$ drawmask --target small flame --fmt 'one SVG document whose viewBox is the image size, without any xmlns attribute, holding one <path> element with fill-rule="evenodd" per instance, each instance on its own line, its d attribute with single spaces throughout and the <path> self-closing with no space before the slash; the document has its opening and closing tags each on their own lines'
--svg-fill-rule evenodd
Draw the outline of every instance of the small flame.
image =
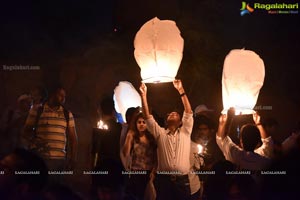
<svg viewBox="0 0 300 200">
<path fill-rule="evenodd" d="M 198 154 L 202 154 L 204 149 L 204 147 L 202 145 L 198 144 L 197 146 L 198 150 Z"/>
<path fill-rule="evenodd" d="M 101 120 L 100 119 L 97 123 L 97 128 L 99 129 L 108 130 L 108 126 Z"/>
</svg>

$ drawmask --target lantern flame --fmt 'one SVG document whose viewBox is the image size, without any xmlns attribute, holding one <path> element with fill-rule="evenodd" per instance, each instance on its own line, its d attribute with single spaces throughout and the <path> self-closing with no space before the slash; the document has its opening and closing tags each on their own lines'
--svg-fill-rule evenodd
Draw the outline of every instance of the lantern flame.
<svg viewBox="0 0 300 200">
<path fill-rule="evenodd" d="M 108 125 L 107 125 L 101 120 L 100 119 L 97 123 L 97 128 L 100 129 L 104 130 L 108 130 Z"/>
</svg>

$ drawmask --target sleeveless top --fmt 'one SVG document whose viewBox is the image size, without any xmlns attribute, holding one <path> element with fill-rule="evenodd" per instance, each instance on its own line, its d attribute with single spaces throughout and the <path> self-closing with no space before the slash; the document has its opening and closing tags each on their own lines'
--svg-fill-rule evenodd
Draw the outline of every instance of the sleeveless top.
<svg viewBox="0 0 300 200">
<path fill-rule="evenodd" d="M 135 141 L 134 141 L 132 149 L 132 159 L 131 170 L 151 170 L 154 168 L 156 161 L 156 149 L 148 143 L 147 145 L 146 143 L 139 141 L 138 143 Z"/>
</svg>

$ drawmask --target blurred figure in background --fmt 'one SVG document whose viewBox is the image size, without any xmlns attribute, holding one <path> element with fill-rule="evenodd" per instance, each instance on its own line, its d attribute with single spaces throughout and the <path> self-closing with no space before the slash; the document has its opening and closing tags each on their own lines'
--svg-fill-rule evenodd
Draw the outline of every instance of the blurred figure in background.
<svg viewBox="0 0 300 200">
<path fill-rule="evenodd" d="M 29 149 L 34 151 L 43 158 L 44 158 L 48 168 L 52 171 L 57 171 L 70 170 L 74 168 L 77 160 L 78 141 L 73 114 L 63 106 L 65 102 L 66 94 L 65 89 L 59 84 L 50 88 L 48 100 L 42 106 L 31 109 L 25 124 L 23 136 L 25 144 L 27 144 Z"/>
<path fill-rule="evenodd" d="M 21 133 L 27 117 L 32 104 L 32 99 L 30 95 L 26 94 L 23 94 L 19 96 L 17 100 L 17 104 L 15 108 L 8 108 L 4 113 L 0 121 L 0 159 L 5 155 L 8 153 L 12 152 L 15 148 L 20 147 L 22 147 L 21 140 Z"/>
<path fill-rule="evenodd" d="M 30 92 L 30 94 L 32 98 L 33 102 L 32 107 L 36 109 L 37 108 L 43 105 L 47 99 L 48 98 L 48 94 L 46 89 L 45 88 L 41 86 L 36 86 L 38 87 L 34 87 Z"/>
<path fill-rule="evenodd" d="M 1 199 L 20 200 L 34 200 L 41 199 L 42 192 L 44 188 L 47 183 L 48 174 L 48 170 L 45 163 L 42 158 L 41 158 L 34 153 L 24 149 L 17 149 L 10 153 L 0 161 L 0 170 L 5 172 L 3 175 L 0 175 L 0 193 Z"/>
<path fill-rule="evenodd" d="M 101 101 L 98 106 L 98 112 L 100 116 L 100 119 L 103 125 L 97 129 L 94 129 L 93 133 L 91 154 L 92 158 L 92 168 L 101 165 L 102 159 L 112 159 L 121 164 L 120 151 L 120 138 L 122 126 L 121 124 L 117 122 L 115 109 L 114 102 L 112 96 L 105 96 Z"/>
</svg>

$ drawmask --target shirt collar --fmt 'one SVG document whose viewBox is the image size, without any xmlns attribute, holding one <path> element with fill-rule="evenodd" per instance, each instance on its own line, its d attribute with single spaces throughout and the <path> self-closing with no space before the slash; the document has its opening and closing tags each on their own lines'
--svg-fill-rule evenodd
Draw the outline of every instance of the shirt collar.
<svg viewBox="0 0 300 200">
<path fill-rule="evenodd" d="M 174 135 L 176 135 L 178 132 L 178 135 L 180 131 L 180 127 L 178 127 L 175 131 Z M 172 135 L 172 134 L 171 130 L 167 129 L 167 135 Z"/>
<path fill-rule="evenodd" d="M 45 111 L 46 110 L 49 110 L 54 112 L 58 112 L 63 110 L 63 108 L 60 104 L 59 109 L 55 110 L 53 110 L 53 109 L 49 107 L 48 103 L 46 102 L 44 106 Z"/>
</svg>

